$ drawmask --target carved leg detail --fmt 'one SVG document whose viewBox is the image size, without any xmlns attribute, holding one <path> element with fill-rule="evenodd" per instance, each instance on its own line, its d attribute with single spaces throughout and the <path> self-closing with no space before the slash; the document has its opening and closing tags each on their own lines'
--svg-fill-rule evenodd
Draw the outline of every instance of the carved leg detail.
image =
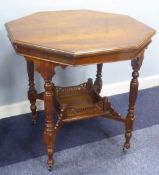
<svg viewBox="0 0 159 175">
<path fill-rule="evenodd" d="M 97 70 L 96 79 L 94 83 L 94 86 L 97 92 L 100 93 L 102 88 L 102 70 L 103 64 L 97 64 Z"/>
<path fill-rule="evenodd" d="M 132 77 L 133 77 L 130 84 L 129 100 L 129 104 L 128 113 L 125 119 L 125 141 L 123 150 L 124 149 L 129 149 L 130 147 L 130 141 L 132 134 L 133 124 L 134 120 L 135 106 L 136 101 L 137 97 L 138 89 L 138 80 L 139 74 L 138 72 L 142 64 L 143 58 L 144 58 L 142 53 L 142 55 L 141 56 L 136 58 L 131 61 L 131 65 L 133 70 Z"/>
<path fill-rule="evenodd" d="M 44 86 L 45 91 L 44 93 L 44 97 L 45 115 L 45 122 L 44 137 L 44 141 L 46 145 L 48 157 L 48 162 L 47 160 L 49 170 L 51 170 L 53 166 L 54 162 L 53 158 L 54 150 L 54 146 L 56 133 L 54 125 L 53 117 L 54 103 L 54 92 L 53 85 L 51 81 L 54 74 L 55 74 L 54 69 L 54 65 L 50 63 L 39 63 L 37 62 L 36 66 L 36 70 L 40 73 L 43 78 L 45 83 Z"/>
<path fill-rule="evenodd" d="M 63 123 L 62 118 L 63 120 L 65 113 L 64 115 L 65 109 L 63 106 L 60 111 L 60 114 L 58 116 L 58 120 L 55 126 L 55 130 L 57 130 L 63 126 Z"/>
<path fill-rule="evenodd" d="M 45 90 L 44 96 L 45 108 L 45 113 L 46 117 L 45 122 L 44 141 L 47 147 L 48 159 L 48 166 L 49 170 L 51 169 L 54 163 L 54 161 L 52 157 L 53 157 L 54 149 L 55 135 L 55 131 L 52 117 L 53 111 L 53 90 L 52 83 L 50 81 L 46 80 L 45 81 L 45 86 L 44 84 Z"/>
<path fill-rule="evenodd" d="M 32 113 L 32 123 L 35 124 L 37 119 L 37 115 L 36 110 L 37 109 L 36 104 L 36 98 L 37 92 L 35 88 L 34 79 L 34 63 L 31 61 L 27 61 L 27 70 L 29 79 L 29 83 L 28 98 L 29 99 L 31 106 L 30 104 L 30 108 Z"/>
<path fill-rule="evenodd" d="M 125 127 L 126 131 L 125 134 L 125 138 L 124 149 L 129 149 L 130 147 L 130 140 L 132 136 L 132 132 L 133 126 L 134 116 L 132 117 L 129 116 L 128 118 L 128 115 L 125 121 Z"/>
</svg>

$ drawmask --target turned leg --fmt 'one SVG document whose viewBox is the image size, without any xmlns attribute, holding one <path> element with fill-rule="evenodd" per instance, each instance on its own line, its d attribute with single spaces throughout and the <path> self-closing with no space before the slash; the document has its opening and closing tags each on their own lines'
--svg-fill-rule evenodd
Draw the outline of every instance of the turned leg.
<svg viewBox="0 0 159 175">
<path fill-rule="evenodd" d="M 44 142 L 46 146 L 47 150 L 48 158 L 48 162 L 47 160 L 49 170 L 51 170 L 53 166 L 54 162 L 53 157 L 54 149 L 55 137 L 56 133 L 53 119 L 54 101 L 54 96 L 53 85 L 51 81 L 53 77 L 54 73 L 54 66 L 52 63 L 38 62 L 36 66 L 36 70 L 40 73 L 44 80 L 44 98 L 45 116 L 45 121 L 44 138 Z"/>
<path fill-rule="evenodd" d="M 36 97 L 37 93 L 35 88 L 34 79 L 34 63 L 31 61 L 27 61 L 27 70 L 29 79 L 29 83 L 28 98 L 29 99 L 31 106 L 30 104 L 30 108 L 32 113 L 32 123 L 35 124 L 37 119 L 37 115 L 36 108 L 37 110 L 36 103 Z"/>
<path fill-rule="evenodd" d="M 143 58 L 144 58 L 142 54 L 139 58 L 138 56 L 137 58 L 132 60 L 131 62 L 132 70 L 133 68 L 132 79 L 130 85 L 129 100 L 129 104 L 128 113 L 125 119 L 125 141 L 123 149 L 126 150 L 124 149 L 129 149 L 130 147 L 130 141 L 132 134 L 133 124 L 134 120 L 135 106 L 136 101 L 137 97 L 138 89 L 138 84 L 139 84 L 138 82 L 139 72 L 138 72 L 142 64 Z"/>
<path fill-rule="evenodd" d="M 52 157 L 53 157 L 54 149 L 55 135 L 55 131 L 53 123 L 52 114 L 53 116 L 53 87 L 51 81 L 52 80 L 46 79 L 45 80 L 45 86 L 44 84 L 45 91 L 44 95 L 45 111 L 46 118 L 45 121 L 45 126 L 44 137 L 44 141 L 47 147 L 48 157 L 48 168 L 51 169 L 54 163 L 54 161 Z"/>
<path fill-rule="evenodd" d="M 96 79 L 94 83 L 95 90 L 99 93 L 101 92 L 102 86 L 102 70 L 103 64 L 97 64 L 97 70 Z"/>
</svg>

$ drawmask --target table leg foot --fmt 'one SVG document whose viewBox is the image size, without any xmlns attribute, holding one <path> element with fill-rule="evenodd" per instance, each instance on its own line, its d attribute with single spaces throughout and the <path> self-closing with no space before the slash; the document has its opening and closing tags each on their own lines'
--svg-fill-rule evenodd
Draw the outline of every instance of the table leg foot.
<svg viewBox="0 0 159 175">
<path fill-rule="evenodd" d="M 130 143 L 126 143 L 125 141 L 123 148 L 124 151 L 129 149 L 130 147 Z"/>
<path fill-rule="evenodd" d="M 130 135 L 132 134 L 128 133 L 130 134 L 126 133 L 125 136 L 126 141 L 125 142 L 123 147 L 123 151 L 125 151 L 129 149 L 130 147 L 130 142 L 131 136 Z"/>
<path fill-rule="evenodd" d="M 44 134 L 44 140 L 47 150 L 48 160 L 47 161 L 48 169 L 52 169 L 52 168 L 54 164 L 53 153 L 54 155 L 54 146 L 55 138 L 55 134 L 51 134 L 47 132 L 49 131 L 45 131 Z"/>
<path fill-rule="evenodd" d="M 48 171 L 50 171 L 51 172 L 53 168 L 53 166 L 48 166 Z"/>
<path fill-rule="evenodd" d="M 130 147 L 130 141 L 132 136 L 132 132 L 134 120 L 134 116 L 127 116 L 125 120 L 125 131 L 126 129 L 125 134 L 125 138 L 124 149 L 128 150 Z"/>
<path fill-rule="evenodd" d="M 130 144 L 127 145 L 126 142 L 123 147 L 123 152 L 126 153 L 129 149 L 130 148 Z"/>
</svg>

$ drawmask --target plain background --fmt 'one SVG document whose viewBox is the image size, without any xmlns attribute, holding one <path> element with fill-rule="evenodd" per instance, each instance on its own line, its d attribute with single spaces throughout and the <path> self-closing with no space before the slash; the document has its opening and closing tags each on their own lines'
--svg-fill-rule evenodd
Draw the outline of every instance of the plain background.
<svg viewBox="0 0 159 175">
<path fill-rule="evenodd" d="M 0 106 L 25 101 L 27 98 L 26 93 L 27 95 L 28 84 L 26 70 L 26 65 L 24 59 L 16 55 L 8 39 L 4 24 L 9 21 L 40 11 L 60 10 L 75 9 L 89 9 L 101 11 L 117 13 L 126 14 L 133 17 L 158 30 L 159 28 L 159 13 L 157 0 L 145 1 L 147 0 L 26 0 L 0 0 Z M 68 68 L 65 70 L 60 69 L 62 68 L 57 68 L 57 73 L 53 80 L 55 84 L 62 85 L 74 85 L 80 83 L 84 81 L 89 77 L 94 78 L 96 73 L 96 65 L 91 66 L 72 68 Z M 125 81 L 130 79 L 131 75 L 130 61 L 125 62 L 104 64 L 103 77 L 104 84 L 108 84 Z M 156 34 L 151 45 L 150 45 L 148 50 L 146 51 L 145 58 L 140 74 L 141 77 L 146 77 L 155 75 L 159 75 L 159 39 L 158 34 Z M 41 90 L 42 88 L 42 84 L 40 76 L 36 73 L 36 80 L 38 89 Z"/>
</svg>

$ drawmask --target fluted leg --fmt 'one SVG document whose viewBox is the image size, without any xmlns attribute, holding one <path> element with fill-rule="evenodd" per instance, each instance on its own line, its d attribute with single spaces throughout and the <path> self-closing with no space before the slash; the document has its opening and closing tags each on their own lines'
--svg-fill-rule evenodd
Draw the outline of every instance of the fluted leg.
<svg viewBox="0 0 159 175">
<path fill-rule="evenodd" d="M 130 84 L 129 100 L 129 104 L 128 113 L 125 119 L 125 139 L 124 148 L 122 149 L 126 150 L 124 149 L 129 149 L 130 147 L 130 141 L 132 134 L 133 124 L 134 120 L 135 106 L 136 101 L 137 97 L 138 89 L 138 80 L 139 74 L 138 72 L 142 64 L 143 58 L 144 58 L 142 54 L 141 56 L 136 58 L 131 61 L 131 65 L 133 70 L 132 77 L 133 77 Z"/>
<path fill-rule="evenodd" d="M 102 70 L 103 64 L 97 64 L 97 70 L 96 79 L 94 83 L 94 86 L 97 92 L 100 93 L 102 88 Z"/>
<path fill-rule="evenodd" d="M 29 79 L 29 83 L 28 98 L 29 99 L 31 106 L 30 104 L 30 108 L 32 113 L 32 123 L 35 124 L 37 119 L 37 115 L 36 108 L 37 110 L 36 103 L 36 97 L 37 93 L 35 88 L 34 79 L 34 63 L 31 61 L 27 61 L 27 70 Z"/>
</svg>

